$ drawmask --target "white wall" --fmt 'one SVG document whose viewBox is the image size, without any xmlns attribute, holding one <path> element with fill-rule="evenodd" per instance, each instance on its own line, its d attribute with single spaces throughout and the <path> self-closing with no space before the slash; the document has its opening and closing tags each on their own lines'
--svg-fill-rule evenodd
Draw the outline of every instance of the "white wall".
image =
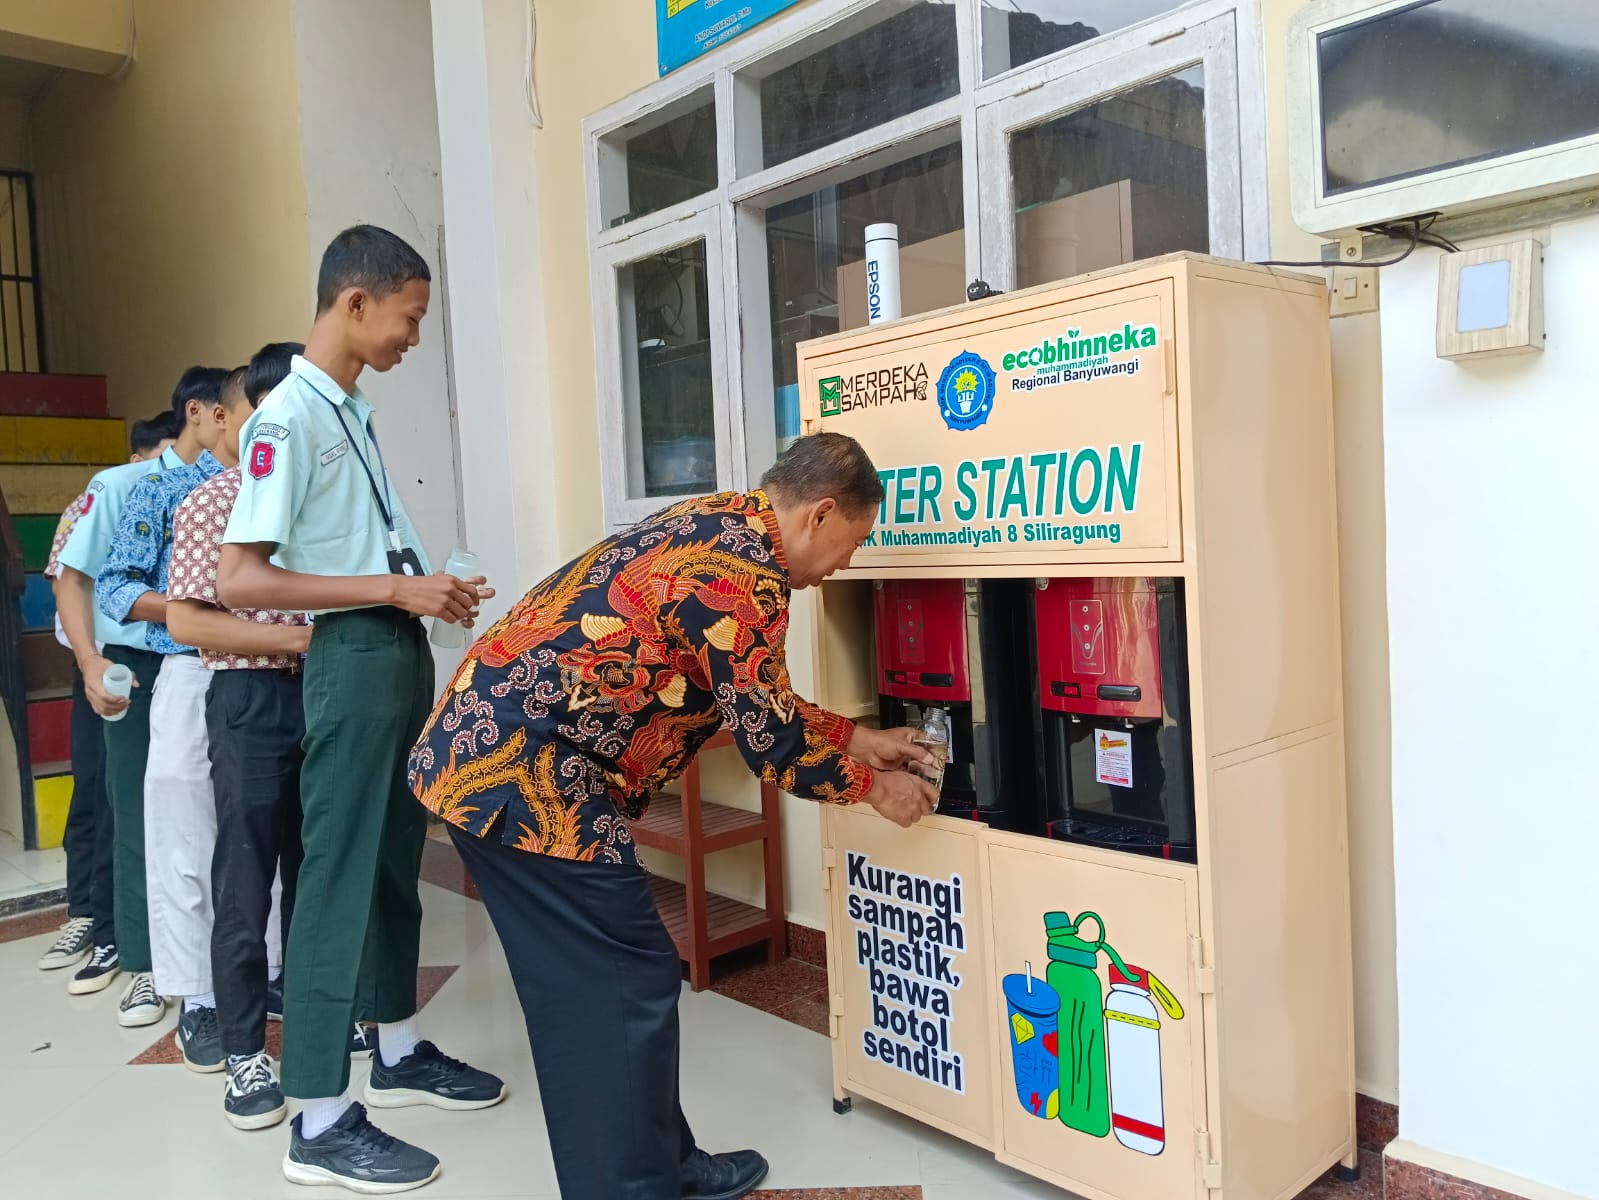
<svg viewBox="0 0 1599 1200">
<path fill-rule="evenodd" d="M 431 13 L 428 0 L 296 0 L 294 7 L 295 56 L 300 81 L 301 153 L 305 178 L 310 269 L 313 286 L 323 249 L 341 229 L 360 222 L 382 226 L 405 238 L 424 256 L 434 274 L 433 295 L 419 344 L 389 373 L 364 375 L 361 386 L 377 408 L 375 423 L 386 465 L 437 568 L 457 541 L 457 507 L 449 412 L 438 232 L 444 222 L 437 112 L 434 96 Z M 303 323 L 269 336 L 303 341 L 314 312 L 313 297 L 307 295 Z"/>
<path fill-rule="evenodd" d="M 1599 218 L 1555 227 L 1546 257 L 1547 351 L 1541 355 L 1461 366 L 1434 357 L 1438 256 L 1429 250 L 1384 273 L 1382 284 L 1394 826 L 1403 1139 L 1581 1195 L 1599 1195 L 1593 1088 L 1599 1073 L 1599 1037 L 1591 1009 L 1599 988 L 1599 941 L 1593 857 L 1598 838 L 1599 621 L 1596 617 L 1599 412 L 1595 389 L 1592 281 L 1599 268 Z"/>
</svg>

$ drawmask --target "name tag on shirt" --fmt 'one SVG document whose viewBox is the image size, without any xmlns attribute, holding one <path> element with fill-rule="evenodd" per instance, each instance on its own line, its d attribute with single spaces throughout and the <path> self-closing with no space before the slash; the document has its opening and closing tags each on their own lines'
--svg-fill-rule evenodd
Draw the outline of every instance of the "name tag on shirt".
<svg viewBox="0 0 1599 1200">
<path fill-rule="evenodd" d="M 327 466 L 347 454 L 349 449 L 349 443 L 346 439 L 320 455 L 320 465 Z"/>
</svg>

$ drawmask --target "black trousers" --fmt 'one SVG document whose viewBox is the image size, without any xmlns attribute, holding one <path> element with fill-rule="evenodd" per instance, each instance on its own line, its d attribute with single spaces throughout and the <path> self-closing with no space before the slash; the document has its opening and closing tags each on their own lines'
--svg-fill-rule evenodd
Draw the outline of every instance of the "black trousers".
<svg viewBox="0 0 1599 1200">
<path fill-rule="evenodd" d="M 504 846 L 498 825 L 483 841 L 452 828 L 455 843 L 480 892 L 504 948 L 525 1018 L 562 1200 L 677 1200 L 681 1196 L 680 1165 L 696 1146 L 681 1109 L 678 1089 L 680 960 L 656 908 L 643 870 L 635 866 L 567 861 Z"/>
<path fill-rule="evenodd" d="M 105 787 L 105 756 L 104 723 L 88 703 L 82 674 L 74 667 L 70 736 L 73 789 L 63 840 L 67 870 L 68 916 L 93 919 L 92 941 L 98 946 L 115 944 L 113 852 L 114 826 Z"/>
<path fill-rule="evenodd" d="M 300 782 L 305 727 L 301 675 L 284 670 L 215 670 L 207 695 L 206 718 L 218 824 L 212 867 L 214 919 L 211 943 L 212 970 L 223 1049 L 227 1055 L 249 1055 L 265 1049 L 267 960 L 265 942 L 274 876 L 282 872 L 281 924 L 283 944 L 287 945 L 302 852 Z"/>
</svg>

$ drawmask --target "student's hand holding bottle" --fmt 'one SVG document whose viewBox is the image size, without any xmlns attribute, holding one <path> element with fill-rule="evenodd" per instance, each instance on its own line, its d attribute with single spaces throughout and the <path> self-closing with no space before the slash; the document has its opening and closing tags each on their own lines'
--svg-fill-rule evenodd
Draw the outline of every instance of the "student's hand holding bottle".
<svg viewBox="0 0 1599 1200">
<path fill-rule="evenodd" d="M 104 686 L 104 676 L 113 664 L 102 655 L 95 654 L 87 657 L 80 665 L 86 697 L 96 714 L 105 719 L 117 718 L 130 706 L 130 698 L 107 691 Z M 133 686 L 138 686 L 136 679 Z"/>
<path fill-rule="evenodd" d="M 470 628 L 478 613 L 481 601 L 495 596 L 495 589 L 486 585 L 486 576 L 474 576 L 464 580 L 442 573 L 430 576 L 391 576 L 391 604 L 415 615 L 435 617 Z"/>
</svg>

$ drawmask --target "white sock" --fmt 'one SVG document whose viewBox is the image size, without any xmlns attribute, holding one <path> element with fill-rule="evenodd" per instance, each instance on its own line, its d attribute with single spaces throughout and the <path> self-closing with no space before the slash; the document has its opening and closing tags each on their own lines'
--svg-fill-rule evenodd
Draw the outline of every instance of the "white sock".
<svg viewBox="0 0 1599 1200">
<path fill-rule="evenodd" d="M 420 1039 L 415 1015 L 402 1021 L 391 1023 L 380 1023 L 378 1027 L 379 1036 L 378 1040 L 379 1048 L 384 1065 L 392 1068 L 413 1052 Z"/>
<path fill-rule="evenodd" d="M 283 971 L 281 964 L 277 966 L 269 966 L 268 973 L 268 982 L 276 982 L 282 977 Z"/>
<path fill-rule="evenodd" d="M 183 1008 L 185 1012 L 200 1008 L 216 1009 L 216 998 L 214 992 L 206 992 L 206 993 L 183 997 Z"/>
<path fill-rule="evenodd" d="M 318 1137 L 334 1125 L 353 1104 L 347 1091 L 335 1097 L 307 1100 L 302 1103 L 301 1116 L 301 1137 L 309 1139 Z"/>
</svg>

